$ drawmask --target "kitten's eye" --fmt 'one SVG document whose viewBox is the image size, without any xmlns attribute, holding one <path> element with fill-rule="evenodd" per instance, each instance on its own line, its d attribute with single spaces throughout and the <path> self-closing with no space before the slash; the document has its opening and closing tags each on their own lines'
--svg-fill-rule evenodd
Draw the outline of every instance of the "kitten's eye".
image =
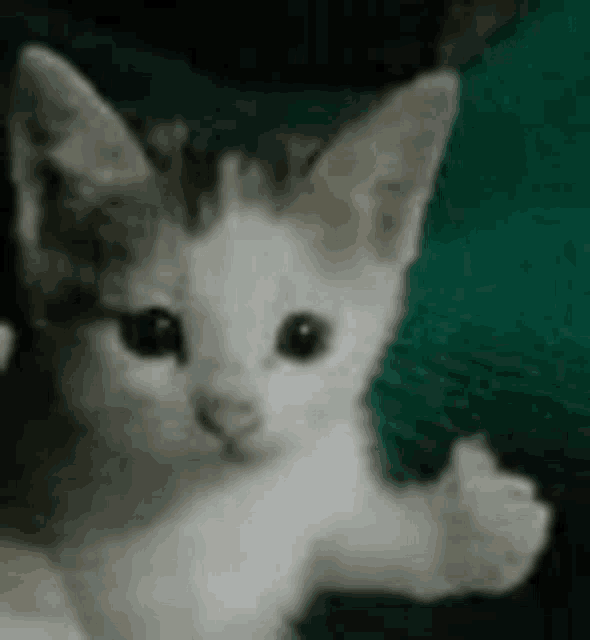
<svg viewBox="0 0 590 640">
<path fill-rule="evenodd" d="M 324 321 L 312 314 L 306 313 L 288 315 L 282 325 L 277 337 L 276 350 L 285 357 L 301 361 L 308 360 L 319 356 L 326 351 L 329 330 L 328 325 Z"/>
<path fill-rule="evenodd" d="M 164 310 L 154 308 L 144 313 L 138 314 L 122 314 L 121 319 L 122 336 L 129 348 L 145 356 L 160 356 L 172 353 L 180 354 L 182 345 L 179 321 Z"/>
</svg>

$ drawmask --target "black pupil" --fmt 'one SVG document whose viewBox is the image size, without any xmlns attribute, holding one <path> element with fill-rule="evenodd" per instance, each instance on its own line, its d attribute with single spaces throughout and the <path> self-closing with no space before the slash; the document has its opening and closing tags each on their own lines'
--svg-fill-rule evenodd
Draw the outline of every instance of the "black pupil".
<svg viewBox="0 0 590 640">
<path fill-rule="evenodd" d="M 152 309 L 146 313 L 140 314 L 127 314 L 122 317 L 122 325 L 124 338 L 131 348 L 144 355 L 161 355 L 172 352 L 178 352 L 180 348 L 180 334 L 177 320 L 166 312 L 158 309 Z"/>
<path fill-rule="evenodd" d="M 323 323 L 318 319 L 308 314 L 302 314 L 302 315 L 290 316 L 284 324 L 279 336 L 277 348 L 280 353 L 288 357 L 298 359 L 305 359 L 317 355 L 323 350 L 326 333 L 326 329 Z"/>
</svg>

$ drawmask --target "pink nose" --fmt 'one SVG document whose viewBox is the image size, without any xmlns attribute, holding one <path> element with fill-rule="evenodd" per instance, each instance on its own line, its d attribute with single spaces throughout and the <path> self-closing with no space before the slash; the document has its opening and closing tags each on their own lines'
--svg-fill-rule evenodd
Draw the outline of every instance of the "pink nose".
<svg viewBox="0 0 590 640">
<path fill-rule="evenodd" d="M 243 401 L 239 401 L 223 396 L 217 396 L 213 398 L 201 398 L 197 404 L 196 417 L 201 428 L 223 439 L 235 439 L 253 431 L 258 427 L 260 421 L 258 415 L 250 403 Z"/>
</svg>

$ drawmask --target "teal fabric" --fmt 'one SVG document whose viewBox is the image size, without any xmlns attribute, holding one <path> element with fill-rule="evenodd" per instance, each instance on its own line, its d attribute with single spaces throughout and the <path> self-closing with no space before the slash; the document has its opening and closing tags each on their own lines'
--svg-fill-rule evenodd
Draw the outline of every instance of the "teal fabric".
<svg viewBox="0 0 590 640">
<path fill-rule="evenodd" d="M 499 451 L 514 452 L 520 448 L 534 456 L 545 457 L 548 451 L 563 451 L 567 458 L 590 459 L 590 427 L 587 385 L 590 357 L 590 284 L 590 215 L 586 184 L 588 142 L 590 135 L 590 50 L 586 44 L 590 5 L 579 0 L 543 1 L 541 9 L 496 34 L 485 54 L 462 68 L 461 107 L 427 219 L 422 254 L 409 273 L 409 313 L 384 362 L 383 373 L 373 384 L 369 402 L 375 408 L 379 432 L 387 447 L 390 473 L 402 481 L 432 476 L 444 464 L 450 440 L 460 432 L 486 431 Z"/>
</svg>

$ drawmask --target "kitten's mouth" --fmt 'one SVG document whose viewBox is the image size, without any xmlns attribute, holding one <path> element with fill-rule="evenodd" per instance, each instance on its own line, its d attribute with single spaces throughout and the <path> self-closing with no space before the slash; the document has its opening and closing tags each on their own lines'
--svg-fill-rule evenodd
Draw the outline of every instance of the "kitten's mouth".
<svg viewBox="0 0 590 640">
<path fill-rule="evenodd" d="M 247 436 L 258 430 L 260 423 L 252 412 L 240 413 L 221 406 L 221 402 L 215 402 L 210 405 L 202 404 L 196 414 L 197 421 L 202 430 L 220 439 L 223 444 L 221 455 L 222 460 L 229 462 L 245 462 L 247 458 L 242 446 Z"/>
<path fill-rule="evenodd" d="M 244 462 L 246 459 L 244 452 L 240 450 L 235 441 L 232 439 L 225 443 L 222 451 L 221 456 L 222 460 L 229 462 Z"/>
<path fill-rule="evenodd" d="M 212 418 L 210 414 L 205 407 L 201 407 L 197 412 L 197 420 L 202 429 L 207 432 L 220 437 L 224 435 L 223 431 L 217 422 Z"/>
</svg>

